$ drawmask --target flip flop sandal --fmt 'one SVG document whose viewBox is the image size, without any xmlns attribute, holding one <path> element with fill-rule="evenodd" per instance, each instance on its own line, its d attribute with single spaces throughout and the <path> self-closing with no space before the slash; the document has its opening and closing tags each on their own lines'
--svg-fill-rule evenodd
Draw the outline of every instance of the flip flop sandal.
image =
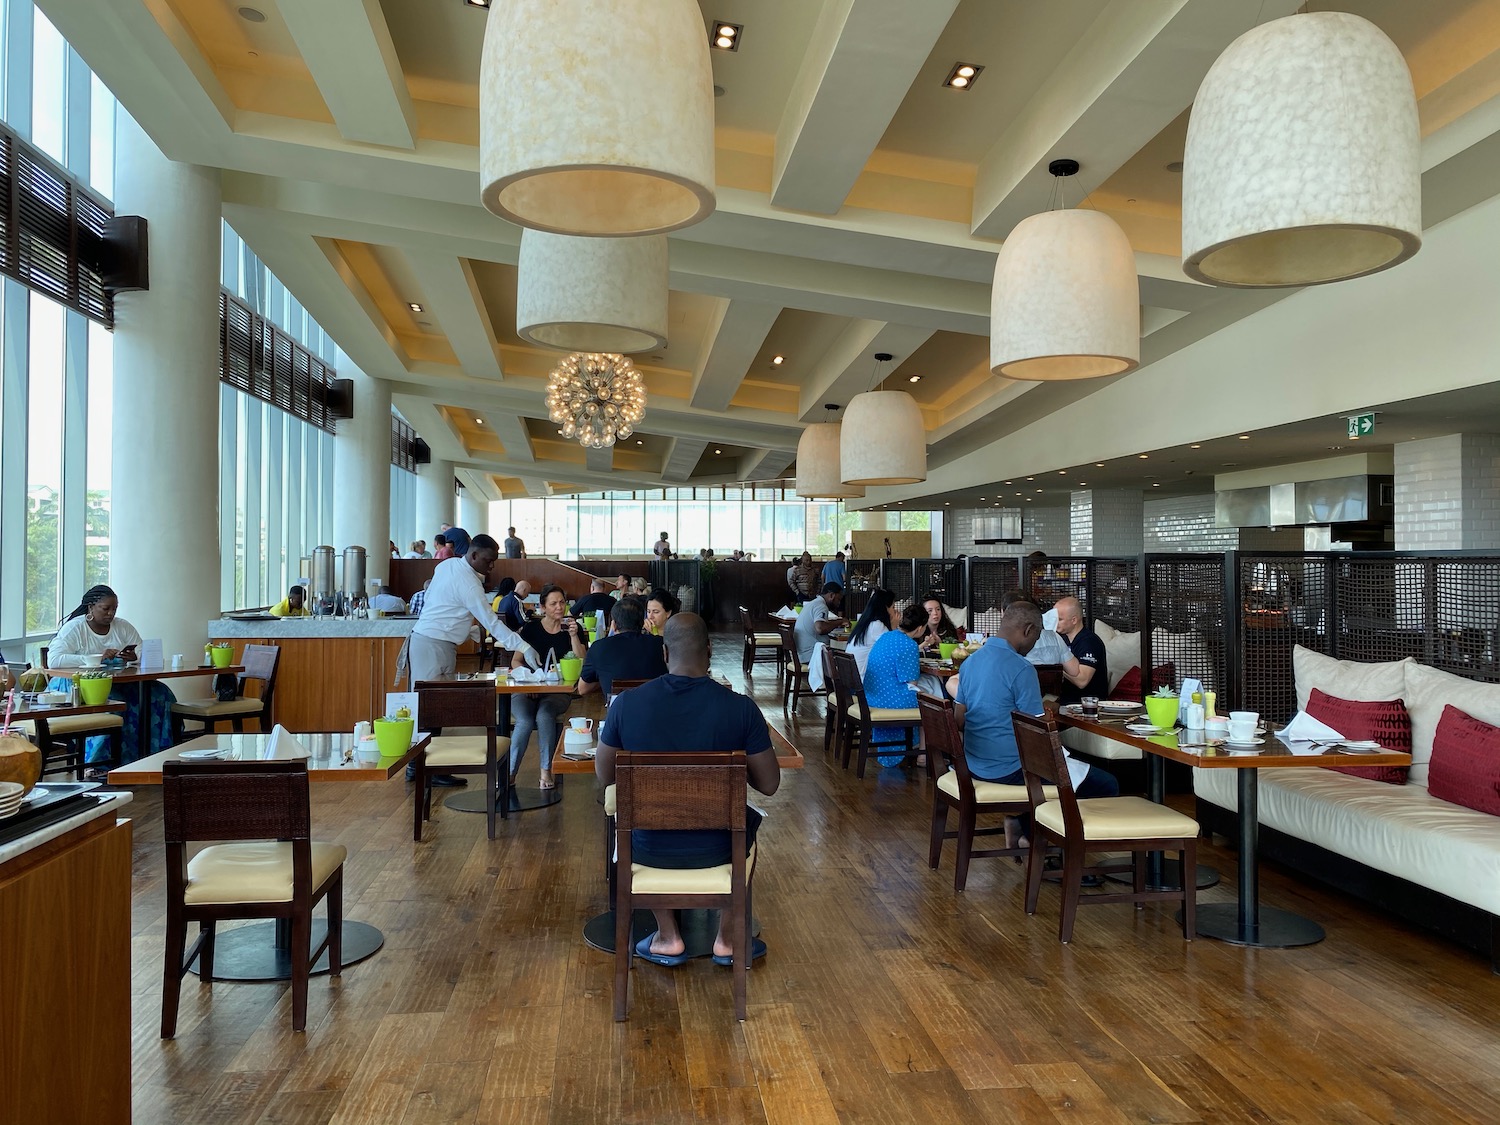
<svg viewBox="0 0 1500 1125">
<path fill-rule="evenodd" d="M 767 952 L 767 945 L 765 941 L 759 938 L 753 938 L 750 959 L 752 963 L 756 960 L 763 958 Z M 733 967 L 733 955 L 724 956 L 715 954 L 712 958 L 714 964 L 721 967 Z"/>
<path fill-rule="evenodd" d="M 692 958 L 686 952 L 676 955 L 667 955 L 651 952 L 651 944 L 657 937 L 659 932 L 653 932 L 636 944 L 634 948 L 636 955 L 647 961 L 660 966 L 670 968 L 680 967 Z"/>
</svg>

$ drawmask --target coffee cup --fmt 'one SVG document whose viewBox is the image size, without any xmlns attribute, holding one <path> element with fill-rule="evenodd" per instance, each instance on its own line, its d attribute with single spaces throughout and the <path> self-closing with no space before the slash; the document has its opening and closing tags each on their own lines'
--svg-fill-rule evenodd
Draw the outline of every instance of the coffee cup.
<svg viewBox="0 0 1500 1125">
<path fill-rule="evenodd" d="M 1224 738 L 1228 736 L 1229 721 L 1221 716 L 1205 720 L 1205 736 L 1209 738 Z"/>
<path fill-rule="evenodd" d="M 1257 725 L 1254 721 L 1237 720 L 1231 719 L 1227 726 L 1228 740 L 1232 742 L 1250 742 L 1255 736 Z"/>
<path fill-rule="evenodd" d="M 592 718 L 580 717 L 570 718 L 570 726 L 573 731 L 581 733 L 585 733 L 592 730 L 593 722 Z"/>
<path fill-rule="evenodd" d="M 1252 724 L 1258 723 L 1259 717 L 1258 712 L 1252 711 L 1230 711 L 1229 716 L 1230 722 L 1248 722 Z"/>
</svg>

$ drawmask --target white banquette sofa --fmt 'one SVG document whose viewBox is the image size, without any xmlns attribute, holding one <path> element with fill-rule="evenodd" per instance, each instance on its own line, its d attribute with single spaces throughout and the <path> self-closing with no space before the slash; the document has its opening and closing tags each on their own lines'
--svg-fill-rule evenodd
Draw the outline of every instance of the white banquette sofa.
<svg viewBox="0 0 1500 1125">
<path fill-rule="evenodd" d="M 1413 762 L 1406 784 L 1396 785 L 1318 768 L 1260 770 L 1258 808 L 1261 826 L 1488 914 L 1491 944 L 1500 934 L 1500 818 L 1441 800 L 1428 793 L 1427 776 L 1438 722 L 1447 704 L 1487 723 L 1500 725 L 1500 685 L 1480 683 L 1428 667 L 1412 659 L 1383 663 L 1338 661 L 1298 646 L 1293 656 L 1297 705 L 1305 709 L 1312 688 L 1342 699 L 1365 701 L 1403 700 L 1411 720 Z M 1236 771 L 1194 769 L 1194 787 L 1204 823 L 1214 823 L 1213 808 L 1237 813 Z M 1366 881 L 1346 873 L 1325 880 L 1394 907 L 1406 896 L 1385 891 L 1368 893 L 1350 884 Z M 1442 929 L 1451 929 L 1419 906 L 1415 920 Z M 1490 945 L 1492 958 L 1500 958 L 1500 948 Z"/>
</svg>

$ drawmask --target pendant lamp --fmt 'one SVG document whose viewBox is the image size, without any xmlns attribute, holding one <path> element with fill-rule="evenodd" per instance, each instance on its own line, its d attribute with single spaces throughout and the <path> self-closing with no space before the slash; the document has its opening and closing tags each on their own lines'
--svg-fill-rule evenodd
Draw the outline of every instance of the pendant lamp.
<svg viewBox="0 0 1500 1125">
<path fill-rule="evenodd" d="M 1021 220 L 1006 240 L 996 261 L 991 300 L 991 371 L 1009 379 L 1041 381 L 1086 379 L 1120 374 L 1138 367 L 1140 352 L 1140 296 L 1134 253 L 1124 232 L 1109 216 L 1095 210 L 1062 209 L 1043 212 Z M 1048 166 L 1058 180 L 1078 173 L 1079 163 L 1061 158 Z"/>
<path fill-rule="evenodd" d="M 925 427 L 919 407 L 912 396 L 902 391 L 872 390 L 854 397 L 845 411 L 840 444 L 841 482 L 850 485 L 900 485 L 924 481 L 927 476 Z M 879 386 L 881 367 L 894 358 L 890 353 L 876 353 L 876 375 L 871 386 Z"/>
<path fill-rule="evenodd" d="M 483 205 L 501 217 L 531 229 L 586 236 L 624 236 L 663 233 L 700 222 L 714 209 L 714 93 L 708 46 L 700 7 L 692 0 L 511 0 L 491 5 L 483 47 L 480 81 L 480 174 Z"/>
<path fill-rule="evenodd" d="M 1249 288 L 1313 285 L 1356 277 L 1392 267 L 1413 255 L 1421 245 L 1420 137 L 1417 106 L 1409 71 L 1398 48 L 1373 23 L 1352 14 L 1330 11 L 1293 15 L 1258 26 L 1235 40 L 1213 64 L 1201 85 L 1191 113 L 1184 159 L 1182 222 L 1183 269 L 1190 277 L 1216 285 Z"/>
<path fill-rule="evenodd" d="M 832 417 L 839 408 L 836 404 L 825 404 L 825 410 L 829 412 L 829 421 L 808 426 L 801 435 L 797 449 L 795 495 L 811 499 L 846 499 L 863 497 L 866 493 L 863 486 L 841 483 L 841 424 Z"/>
<path fill-rule="evenodd" d="M 666 236 L 608 239 L 574 237 L 529 230 L 522 233 L 518 270 L 516 323 L 518 334 L 529 342 L 569 351 L 628 354 L 656 349 L 666 345 L 668 318 L 668 249 Z"/>
</svg>

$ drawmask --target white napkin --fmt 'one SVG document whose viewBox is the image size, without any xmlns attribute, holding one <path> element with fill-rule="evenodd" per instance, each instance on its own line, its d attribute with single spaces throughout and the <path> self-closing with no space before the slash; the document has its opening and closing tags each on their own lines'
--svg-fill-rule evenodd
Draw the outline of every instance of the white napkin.
<svg viewBox="0 0 1500 1125">
<path fill-rule="evenodd" d="M 1089 771 L 1088 764 L 1075 759 L 1064 749 L 1065 759 L 1071 783 L 1076 788 L 1085 779 Z"/>
<path fill-rule="evenodd" d="M 260 757 L 264 760 L 300 760 L 309 758 L 309 751 L 281 725 L 277 723 Z"/>
<path fill-rule="evenodd" d="M 790 606 L 783 605 L 773 616 L 785 618 L 797 616 Z"/>
<path fill-rule="evenodd" d="M 1294 741 L 1343 741 L 1344 735 L 1303 711 L 1299 711 L 1283 730 L 1275 732 L 1278 737 Z"/>
<path fill-rule="evenodd" d="M 811 690 L 815 692 L 823 692 L 825 688 L 823 669 L 823 650 L 826 646 L 824 642 L 817 642 L 814 647 L 813 656 L 809 666 L 809 685 Z"/>
</svg>

